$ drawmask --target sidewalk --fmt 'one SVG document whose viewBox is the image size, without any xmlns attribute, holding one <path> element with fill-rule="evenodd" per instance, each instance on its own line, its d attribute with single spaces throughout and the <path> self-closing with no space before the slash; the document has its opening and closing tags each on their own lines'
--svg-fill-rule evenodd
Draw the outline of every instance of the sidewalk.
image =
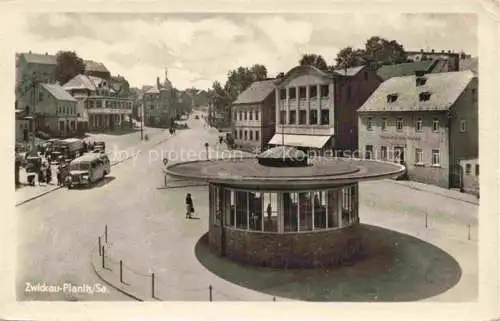
<svg viewBox="0 0 500 321">
<path fill-rule="evenodd" d="M 433 185 L 421 183 L 413 181 L 404 181 L 388 180 L 395 184 L 402 185 L 415 190 L 435 194 L 444 197 L 473 204 L 479 205 L 479 200 L 474 195 L 466 193 L 462 193 L 458 191 L 443 188 Z"/>
</svg>

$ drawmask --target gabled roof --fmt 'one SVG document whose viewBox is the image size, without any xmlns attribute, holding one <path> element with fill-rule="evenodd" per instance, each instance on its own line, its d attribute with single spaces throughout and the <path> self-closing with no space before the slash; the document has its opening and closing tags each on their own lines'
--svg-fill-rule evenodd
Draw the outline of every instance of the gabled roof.
<svg viewBox="0 0 500 321">
<path fill-rule="evenodd" d="M 65 84 L 64 83 L 63 87 L 65 90 L 86 89 L 92 91 L 96 91 L 96 87 L 94 83 L 89 77 L 85 75 L 79 74 L 74 77 L 69 81 Z"/>
<path fill-rule="evenodd" d="M 46 84 L 42 83 L 41 86 L 49 92 L 52 96 L 58 100 L 67 101 L 72 101 L 76 102 L 76 100 L 67 92 L 60 85 L 54 84 Z"/>
<path fill-rule="evenodd" d="M 460 71 L 456 72 L 433 73 L 425 75 L 426 81 L 425 85 L 420 86 L 416 86 L 416 76 L 394 77 L 382 83 L 378 88 L 357 111 L 361 112 L 380 111 L 386 112 L 393 111 L 427 111 L 448 110 L 455 102 L 470 82 L 475 77 L 471 71 Z M 428 101 L 419 101 L 419 93 L 427 92 L 431 94 Z M 387 95 L 397 95 L 397 99 L 393 103 L 388 102 Z"/>
<path fill-rule="evenodd" d="M 334 70 L 333 69 L 333 74 L 336 75 L 342 76 L 346 76 L 351 77 L 349 76 L 354 76 L 360 72 L 366 66 L 356 66 L 358 67 L 345 68 L 347 69 L 342 68 L 338 68 Z"/>
<path fill-rule="evenodd" d="M 254 82 L 245 90 L 238 96 L 236 100 L 233 104 L 242 104 L 259 103 L 263 101 L 274 91 L 275 87 L 275 79 L 270 79 L 268 80 L 258 81 Z"/>
<path fill-rule="evenodd" d="M 24 57 L 27 63 L 32 64 L 38 64 L 55 65 L 56 63 L 56 56 L 52 55 L 45 54 L 29 53 L 21 53 L 20 56 Z"/>
<path fill-rule="evenodd" d="M 377 75 L 383 80 L 387 80 L 393 77 L 399 77 L 413 75 L 417 71 L 426 71 L 432 66 L 433 62 L 432 60 L 426 60 L 424 61 L 413 62 L 391 65 L 385 65 L 380 67 L 377 71 Z"/>
<path fill-rule="evenodd" d="M 90 60 L 84 60 L 85 66 L 85 70 L 88 71 L 107 72 L 109 73 L 109 71 L 103 63 L 97 62 Z"/>
</svg>

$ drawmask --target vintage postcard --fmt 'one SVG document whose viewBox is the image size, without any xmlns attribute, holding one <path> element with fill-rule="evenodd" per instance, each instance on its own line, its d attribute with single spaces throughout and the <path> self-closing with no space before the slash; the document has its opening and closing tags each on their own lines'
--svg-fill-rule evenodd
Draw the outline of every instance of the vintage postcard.
<svg viewBox="0 0 500 321">
<path fill-rule="evenodd" d="M 8 320 L 44 318 L 24 305 L 34 303 L 63 309 L 47 318 L 62 318 L 73 309 L 94 309 L 95 303 L 122 318 L 132 317 L 124 307 L 140 308 L 139 302 L 154 303 L 162 317 L 173 315 L 161 309 L 173 307 L 185 316 L 210 304 L 231 312 L 242 302 L 254 304 L 253 310 L 290 313 L 307 302 L 321 303 L 326 312 L 311 314 L 331 319 L 332 309 L 375 316 L 390 303 L 399 319 L 420 313 L 440 317 L 491 319 L 498 313 L 498 192 L 498 108 L 498 17 L 483 4 L 464 1 L 460 11 L 437 2 L 432 12 L 412 3 L 391 9 L 386 4 L 296 4 L 281 13 L 267 4 L 260 10 L 229 5 L 212 10 L 207 5 L 164 8 L 158 3 L 114 3 L 106 8 L 102 3 L 23 10 L 20 4 L 3 18 L 1 60 L 4 106 L 2 123 L 8 132 L 3 162 L 15 178 L 4 182 L 7 224 L 4 254 L 12 280 L 0 316 Z M 174 307 L 180 301 L 191 304 Z"/>
</svg>

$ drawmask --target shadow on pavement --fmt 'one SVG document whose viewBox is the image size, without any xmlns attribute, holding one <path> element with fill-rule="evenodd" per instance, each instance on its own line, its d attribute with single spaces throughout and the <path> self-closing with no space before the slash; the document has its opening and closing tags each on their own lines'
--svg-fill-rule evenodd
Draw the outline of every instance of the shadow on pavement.
<svg viewBox="0 0 500 321">
<path fill-rule="evenodd" d="M 102 179 L 94 183 L 90 188 L 98 188 L 106 185 L 115 179 L 115 177 L 111 176 L 107 176 Z M 71 187 L 71 190 L 84 190 L 88 189 L 88 187 L 79 185 L 78 185 Z"/>
<path fill-rule="evenodd" d="M 297 300 L 314 301 L 346 301 L 362 302 L 385 301 L 413 301 L 435 296 L 453 287 L 461 278 L 462 272 L 458 262 L 447 253 L 431 244 L 409 235 L 374 226 L 362 224 L 366 258 L 351 265 L 330 269 L 287 270 L 253 267 L 240 264 L 221 257 L 209 250 L 207 233 L 196 243 L 195 254 L 200 263 L 211 272 L 224 279 L 243 287 L 268 294 Z"/>
</svg>

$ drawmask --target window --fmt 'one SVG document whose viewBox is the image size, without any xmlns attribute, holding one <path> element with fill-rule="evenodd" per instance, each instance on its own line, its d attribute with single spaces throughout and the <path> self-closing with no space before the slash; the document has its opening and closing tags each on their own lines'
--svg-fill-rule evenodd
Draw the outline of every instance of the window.
<svg viewBox="0 0 500 321">
<path fill-rule="evenodd" d="M 234 112 L 233 117 L 234 120 L 237 120 L 237 112 Z"/>
<path fill-rule="evenodd" d="M 388 122 L 387 118 L 383 118 L 382 121 L 382 125 L 381 127 L 382 131 L 387 131 L 388 123 Z"/>
<path fill-rule="evenodd" d="M 396 101 L 398 97 L 398 95 L 396 94 L 390 94 L 388 95 L 387 96 L 387 101 L 388 103 L 392 103 Z"/>
<path fill-rule="evenodd" d="M 306 97 L 306 87 L 302 87 L 304 86 L 300 87 L 299 88 L 299 98 L 301 99 L 305 99 Z"/>
<path fill-rule="evenodd" d="M 372 123 L 372 117 L 368 117 L 367 120 L 367 129 L 368 131 L 372 131 L 373 130 Z"/>
<path fill-rule="evenodd" d="M 259 111 L 257 111 L 259 110 L 255 111 L 255 120 L 258 121 L 259 119 Z"/>
<path fill-rule="evenodd" d="M 327 227 L 326 220 L 326 212 L 327 208 L 326 203 L 326 192 L 322 191 L 314 191 L 316 192 L 312 192 L 313 207 L 314 215 L 314 229 L 316 230 L 320 229 L 324 229 Z"/>
<path fill-rule="evenodd" d="M 249 230 L 262 231 L 263 229 L 263 222 L 262 201 L 263 201 L 262 197 L 262 193 L 256 192 L 248 192 L 249 200 L 248 206 L 249 222 Z"/>
<path fill-rule="evenodd" d="M 299 124 L 303 125 L 306 124 L 307 117 L 306 112 L 305 110 L 300 110 L 299 113 Z"/>
<path fill-rule="evenodd" d="M 416 121 L 415 128 L 416 132 L 422 132 L 423 128 L 423 122 L 422 118 L 418 118 Z"/>
<path fill-rule="evenodd" d="M 422 86 L 426 84 L 427 79 L 424 77 L 417 77 L 416 80 L 416 86 Z"/>
<path fill-rule="evenodd" d="M 439 132 L 439 120 L 435 118 L 433 121 L 433 132 Z"/>
<path fill-rule="evenodd" d="M 258 140 L 260 139 L 259 135 L 259 131 L 255 131 L 255 139 Z"/>
<path fill-rule="evenodd" d="M 253 131 L 250 130 L 249 133 L 249 139 L 252 140 L 253 140 Z"/>
<path fill-rule="evenodd" d="M 239 139 L 242 140 L 243 138 L 243 132 L 240 128 L 239 133 Z"/>
<path fill-rule="evenodd" d="M 278 198 L 276 193 L 263 193 L 263 199 L 265 208 L 264 231 L 267 232 L 278 232 Z"/>
<path fill-rule="evenodd" d="M 475 175 L 478 176 L 479 176 L 479 164 L 476 164 L 475 167 Z"/>
<path fill-rule="evenodd" d="M 465 171 L 466 175 L 470 175 L 471 173 L 471 164 L 467 163 L 469 164 L 466 164 Z"/>
<path fill-rule="evenodd" d="M 420 148 L 416 148 L 415 151 L 415 164 L 423 164 L 423 150 Z"/>
<path fill-rule="evenodd" d="M 335 190 L 330 190 L 326 193 L 324 194 L 327 194 L 327 227 L 330 228 L 335 228 L 340 226 L 339 217 L 339 208 L 338 204 L 340 195 L 339 195 L 341 190 L 339 189 L 333 189 Z"/>
<path fill-rule="evenodd" d="M 247 120 L 247 113 L 245 110 L 244 115 L 244 120 Z"/>
<path fill-rule="evenodd" d="M 431 95 L 429 92 L 423 92 L 419 94 L 419 100 L 422 101 L 428 101 L 430 99 Z"/>
<path fill-rule="evenodd" d="M 321 97 L 328 97 L 329 95 L 329 85 L 321 85 L 320 90 Z"/>
<path fill-rule="evenodd" d="M 251 120 L 253 120 L 253 113 L 251 110 L 249 113 L 249 120 L 253 121 Z"/>
<path fill-rule="evenodd" d="M 435 166 L 439 166 L 440 164 L 440 157 L 439 150 L 437 149 L 433 149 L 432 152 L 432 165 Z"/>
<path fill-rule="evenodd" d="M 291 110 L 289 116 L 289 124 L 296 124 L 296 112 L 295 110 Z"/>
<path fill-rule="evenodd" d="M 466 122 L 465 120 L 461 120 L 460 123 L 460 132 L 466 132 Z"/>
<path fill-rule="evenodd" d="M 287 89 L 289 90 L 288 91 L 289 99 L 296 99 L 296 89 L 295 87 L 291 87 Z"/>
<path fill-rule="evenodd" d="M 240 191 L 235 191 L 234 194 L 235 201 L 234 199 L 235 207 L 234 205 L 235 217 L 235 227 L 241 229 L 248 229 L 248 192 Z"/>
<path fill-rule="evenodd" d="M 381 160 L 386 161 L 387 159 L 388 154 L 387 151 L 388 151 L 387 146 L 381 146 L 381 150 L 380 148 L 381 154 Z"/>
<path fill-rule="evenodd" d="M 313 86 L 309 86 L 309 97 L 312 98 L 316 98 L 317 96 L 317 86 L 315 85 L 311 85 Z"/>
<path fill-rule="evenodd" d="M 298 230 L 299 212 L 298 214 L 299 209 L 298 204 L 298 193 L 291 193 L 285 192 L 282 194 L 283 208 L 283 214 L 284 232 L 297 232 Z"/>
<path fill-rule="evenodd" d="M 244 140 L 248 140 L 248 133 L 246 129 L 244 132 Z"/>
<path fill-rule="evenodd" d="M 318 124 L 318 110 L 310 110 L 310 116 L 309 114 L 310 119 L 310 123 L 311 125 L 315 125 Z"/>
<path fill-rule="evenodd" d="M 286 112 L 285 110 L 281 110 L 280 113 L 280 124 L 283 125 L 286 123 Z"/>
<path fill-rule="evenodd" d="M 282 89 L 280 89 L 280 99 L 282 100 L 286 99 L 286 89 L 284 88 Z"/>
<path fill-rule="evenodd" d="M 321 125 L 328 125 L 329 123 L 329 110 L 325 109 L 327 110 L 321 110 Z"/>
<path fill-rule="evenodd" d="M 237 130 L 234 130 L 233 134 L 235 139 L 238 139 L 238 134 Z"/>
<path fill-rule="evenodd" d="M 400 132 L 403 130 L 403 119 L 404 118 L 401 117 L 397 118 L 396 123 L 396 130 Z"/>
<path fill-rule="evenodd" d="M 365 159 L 372 159 L 373 157 L 373 145 L 366 145 L 365 148 Z"/>
<path fill-rule="evenodd" d="M 240 111 L 239 114 L 239 119 L 240 121 L 243 120 L 242 114 L 243 116 L 242 111 Z"/>
</svg>

